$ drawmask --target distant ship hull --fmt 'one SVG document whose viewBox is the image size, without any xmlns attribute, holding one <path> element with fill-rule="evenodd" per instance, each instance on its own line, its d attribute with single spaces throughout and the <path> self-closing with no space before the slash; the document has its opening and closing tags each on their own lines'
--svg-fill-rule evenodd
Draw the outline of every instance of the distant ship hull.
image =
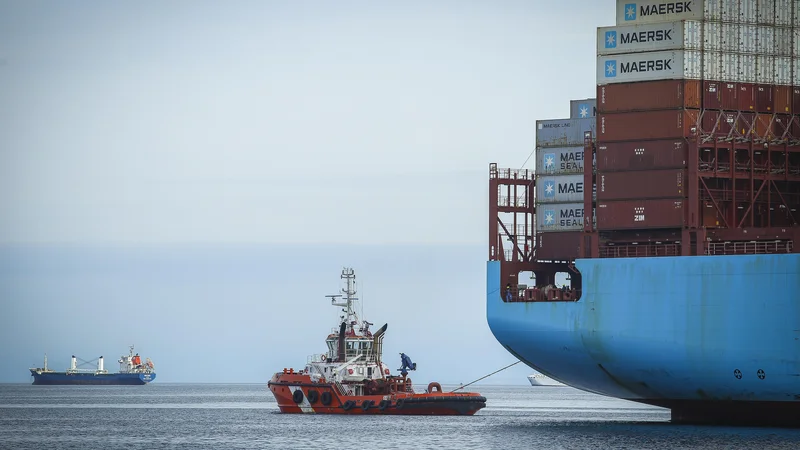
<svg viewBox="0 0 800 450">
<path fill-rule="evenodd" d="M 800 426 L 800 254 L 784 255 L 754 255 L 594 259 L 578 259 L 575 263 L 583 278 L 584 293 L 578 302 L 503 302 L 500 262 L 490 260 L 487 265 L 487 320 L 494 335 L 507 350 L 534 369 L 578 389 L 672 409 L 673 422 L 737 423 Z"/>
<path fill-rule="evenodd" d="M 564 384 L 550 378 L 544 375 L 540 374 L 532 374 L 527 377 L 532 386 L 565 386 Z"/>
<path fill-rule="evenodd" d="M 34 378 L 33 385 L 144 385 L 156 379 L 156 373 L 119 373 L 105 374 L 83 373 L 48 372 L 38 373 L 31 369 L 31 373 Z"/>
</svg>

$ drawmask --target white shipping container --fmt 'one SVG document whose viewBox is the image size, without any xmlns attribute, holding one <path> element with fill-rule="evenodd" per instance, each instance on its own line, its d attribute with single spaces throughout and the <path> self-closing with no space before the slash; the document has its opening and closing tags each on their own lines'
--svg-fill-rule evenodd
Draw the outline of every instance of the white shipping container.
<svg viewBox="0 0 800 450">
<path fill-rule="evenodd" d="M 536 148 L 536 166 L 535 173 L 538 175 L 549 175 L 582 174 L 584 169 L 584 146 L 570 147 Z"/>
<path fill-rule="evenodd" d="M 596 118 L 589 118 L 585 119 L 570 119 L 536 120 L 536 147 L 557 147 L 580 146 L 584 145 L 584 132 L 591 131 L 596 137 Z"/>
<path fill-rule="evenodd" d="M 792 83 L 790 83 L 794 86 L 800 86 L 800 58 L 793 58 L 793 66 Z"/>
<path fill-rule="evenodd" d="M 740 6 L 740 18 L 739 22 L 743 24 L 757 24 L 757 0 L 739 0 Z"/>
<path fill-rule="evenodd" d="M 703 50 L 710 51 L 721 51 L 723 48 L 723 37 L 722 33 L 723 27 L 721 22 L 705 22 L 703 29 Z"/>
<path fill-rule="evenodd" d="M 792 57 L 800 57 L 800 26 L 793 28 L 793 48 Z M 800 14 L 800 11 L 797 12 Z"/>
<path fill-rule="evenodd" d="M 607 27 L 598 27 L 597 32 L 597 55 L 603 55 L 649 51 L 688 49 L 702 50 L 702 21 L 686 21 L 630 25 Z"/>
<path fill-rule="evenodd" d="M 739 52 L 739 33 L 740 25 L 737 23 L 722 23 L 722 50 L 726 52 Z"/>
<path fill-rule="evenodd" d="M 793 32 L 792 28 L 786 27 L 776 27 L 773 29 L 775 34 L 774 38 L 775 42 L 774 51 L 775 56 L 792 56 L 792 46 Z"/>
<path fill-rule="evenodd" d="M 756 55 L 756 84 L 774 84 L 775 78 L 775 71 L 774 56 L 770 55 Z"/>
<path fill-rule="evenodd" d="M 765 25 L 775 25 L 775 0 L 758 0 L 757 5 L 757 23 Z"/>
<path fill-rule="evenodd" d="M 756 54 L 772 55 L 774 56 L 775 45 L 774 34 L 774 27 L 770 26 L 758 25 L 756 28 Z"/>
<path fill-rule="evenodd" d="M 702 51 L 703 65 L 703 73 L 702 78 L 706 80 L 721 80 L 722 72 L 722 52 L 716 51 Z"/>
<path fill-rule="evenodd" d="M 702 52 L 690 50 L 680 50 L 676 51 L 670 51 L 624 54 L 617 55 L 599 56 L 597 60 L 597 84 L 623 83 L 653 80 L 672 79 L 700 79 L 702 74 Z"/>
<path fill-rule="evenodd" d="M 544 176 L 537 177 L 536 184 L 536 204 L 555 203 L 582 202 L 584 198 L 584 178 L 583 174 L 577 174 L 573 175 L 566 175 Z"/>
<path fill-rule="evenodd" d="M 775 57 L 775 77 L 774 84 L 786 86 L 787 85 L 792 85 L 792 57 Z"/>
<path fill-rule="evenodd" d="M 730 83 L 736 83 L 740 82 L 739 63 L 739 54 L 724 52 L 722 55 L 722 72 L 720 80 L 718 81 Z"/>
<path fill-rule="evenodd" d="M 597 102 L 595 98 L 589 98 L 591 99 L 571 100 L 570 103 L 570 118 L 573 119 L 595 117 L 596 115 L 596 108 Z"/>
<path fill-rule="evenodd" d="M 739 38 L 738 53 L 746 53 L 755 54 L 757 45 L 756 40 L 757 26 L 753 25 L 740 25 L 739 30 Z"/>
<path fill-rule="evenodd" d="M 724 22 L 739 23 L 740 19 L 740 1 L 721 1 L 721 20 Z"/>
<path fill-rule="evenodd" d="M 797 17 L 797 12 L 793 10 L 796 9 L 799 2 L 795 0 L 775 0 L 775 26 L 792 26 L 793 22 L 793 17 Z M 793 25 L 797 27 L 797 24 Z"/>
<path fill-rule="evenodd" d="M 616 25 L 639 24 L 646 23 L 669 22 L 681 20 L 705 20 L 717 21 L 721 20 L 721 0 L 701 0 L 679 1 L 653 0 L 641 0 L 637 2 L 630 0 L 616 0 Z"/>
<path fill-rule="evenodd" d="M 536 221 L 535 228 L 536 232 L 580 231 L 584 225 L 584 203 L 564 203 L 543 206 L 536 208 Z"/>
<path fill-rule="evenodd" d="M 739 54 L 739 82 L 744 83 L 756 83 L 756 55 L 752 54 Z"/>
</svg>

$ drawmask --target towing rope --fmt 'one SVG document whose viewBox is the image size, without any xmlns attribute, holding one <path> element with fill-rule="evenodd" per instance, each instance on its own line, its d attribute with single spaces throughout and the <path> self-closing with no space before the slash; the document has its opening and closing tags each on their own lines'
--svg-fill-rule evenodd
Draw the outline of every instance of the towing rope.
<svg viewBox="0 0 800 450">
<path fill-rule="evenodd" d="M 503 368 L 489 374 L 473 381 L 465 385 L 463 385 L 457 388 L 452 391 L 449 392 L 452 393 L 460 389 L 462 389 L 476 382 L 507 369 L 521 362 L 520 360 L 517 361 Z"/>
</svg>

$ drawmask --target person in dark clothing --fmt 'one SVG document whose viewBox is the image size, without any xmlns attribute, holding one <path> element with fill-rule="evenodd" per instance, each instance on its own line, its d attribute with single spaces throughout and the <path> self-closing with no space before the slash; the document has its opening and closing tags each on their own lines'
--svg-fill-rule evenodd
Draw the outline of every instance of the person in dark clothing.
<svg viewBox="0 0 800 450">
<path fill-rule="evenodd" d="M 507 302 L 509 302 L 513 301 L 513 297 L 510 283 L 507 283 L 506 288 L 505 298 Z"/>
</svg>

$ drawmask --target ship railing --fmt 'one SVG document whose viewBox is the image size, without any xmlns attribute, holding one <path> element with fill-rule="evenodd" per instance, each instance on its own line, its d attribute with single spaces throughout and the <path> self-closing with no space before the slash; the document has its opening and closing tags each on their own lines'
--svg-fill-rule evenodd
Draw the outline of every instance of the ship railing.
<svg viewBox="0 0 800 450">
<path fill-rule="evenodd" d="M 533 170 L 527 169 L 518 169 L 498 168 L 493 163 L 490 167 L 490 179 L 512 179 L 529 180 L 533 180 L 534 174 Z"/>
<path fill-rule="evenodd" d="M 350 396 L 354 395 L 352 389 L 348 387 L 346 388 L 340 381 L 336 380 L 334 382 L 341 395 Z"/>
<path fill-rule="evenodd" d="M 643 244 L 603 246 L 599 248 L 599 256 L 602 258 L 619 258 L 642 257 L 669 256 L 680 256 L 680 244 Z"/>
<path fill-rule="evenodd" d="M 724 255 L 747 254 L 770 254 L 793 253 L 793 241 L 778 241 L 763 241 L 731 242 L 708 243 L 706 247 L 706 255 Z"/>
</svg>

